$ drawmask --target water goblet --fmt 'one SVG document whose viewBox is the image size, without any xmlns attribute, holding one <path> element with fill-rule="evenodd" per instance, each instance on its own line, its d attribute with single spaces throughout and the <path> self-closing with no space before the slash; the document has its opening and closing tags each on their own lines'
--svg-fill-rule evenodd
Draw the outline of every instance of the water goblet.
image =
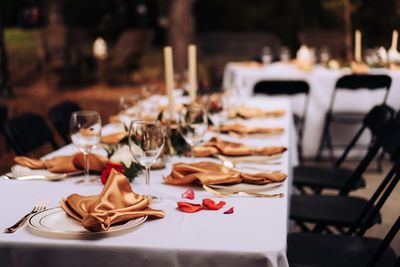
<svg viewBox="0 0 400 267">
<path fill-rule="evenodd" d="M 208 118 L 206 110 L 201 106 L 197 104 L 192 104 L 181 110 L 179 117 L 179 129 L 182 136 L 186 142 L 190 145 L 191 149 L 191 156 L 194 162 L 194 147 L 200 145 L 203 141 L 204 136 L 207 131 L 208 127 Z"/>
<path fill-rule="evenodd" d="M 151 165 L 155 163 L 157 159 L 160 155 L 162 151 L 164 143 L 164 133 L 162 125 L 160 121 L 156 120 L 135 120 L 131 122 L 128 136 L 129 140 L 129 145 L 130 151 L 135 160 L 143 166 L 145 167 L 145 175 L 146 191 L 146 195 L 151 197 L 154 200 L 161 200 L 161 197 L 153 196 L 151 191 L 150 176 L 150 169 Z"/>
<path fill-rule="evenodd" d="M 83 153 L 84 158 L 85 166 L 84 165 L 85 175 L 83 181 L 84 184 L 90 184 L 89 169 L 89 162 L 88 155 L 96 145 L 100 142 L 101 132 L 102 125 L 100 115 L 95 111 L 78 111 L 72 113 L 70 123 L 70 129 L 71 139 L 73 143 L 78 149 L 79 151 Z"/>
</svg>

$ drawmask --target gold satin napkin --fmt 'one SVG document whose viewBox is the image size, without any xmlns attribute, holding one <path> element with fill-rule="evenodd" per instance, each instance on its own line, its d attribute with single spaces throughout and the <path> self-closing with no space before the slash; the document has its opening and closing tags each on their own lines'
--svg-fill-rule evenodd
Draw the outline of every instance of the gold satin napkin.
<svg viewBox="0 0 400 267">
<path fill-rule="evenodd" d="M 84 196 L 73 194 L 68 197 L 60 201 L 61 206 L 66 213 L 73 218 L 81 222 L 83 227 L 92 232 L 107 231 L 111 225 L 137 218 L 145 216 L 151 216 L 157 218 L 164 218 L 165 212 L 161 210 L 150 209 L 151 199 L 145 196 L 140 195 L 132 191 L 131 187 L 126 177 L 113 169 L 110 174 L 106 183 L 100 195 Z"/>
<path fill-rule="evenodd" d="M 198 162 L 193 164 L 181 163 L 174 164 L 171 174 L 163 178 L 167 184 L 180 185 L 189 184 L 195 181 L 199 181 L 203 185 L 229 184 L 246 183 L 263 185 L 274 182 L 280 182 L 286 179 L 287 175 L 281 172 L 261 172 L 253 174 L 243 173 L 235 169 L 229 168 L 223 165 L 212 162 Z"/>
<path fill-rule="evenodd" d="M 213 156 L 219 154 L 227 156 L 239 156 L 262 155 L 269 156 L 284 153 L 288 148 L 280 146 L 268 147 L 251 147 L 243 144 L 225 141 L 216 137 L 212 137 L 205 145 L 194 147 L 194 153 L 196 157 L 208 157 Z"/>
<path fill-rule="evenodd" d="M 284 115 L 286 110 L 280 109 L 270 111 L 266 111 L 258 108 L 244 107 L 239 107 L 235 109 L 234 109 L 231 115 L 231 117 L 235 118 L 236 117 L 241 117 L 246 119 L 255 118 L 276 117 L 280 117 Z"/>
<path fill-rule="evenodd" d="M 227 125 L 222 125 L 220 126 L 219 131 L 223 133 L 227 133 L 232 132 L 242 135 L 251 134 L 278 134 L 283 133 L 284 129 L 280 127 L 274 128 L 253 127 L 240 124 L 231 124 Z M 217 130 L 218 130 L 218 129 L 214 129 Z"/>
<path fill-rule="evenodd" d="M 350 65 L 352 72 L 356 74 L 365 74 L 369 72 L 369 66 L 365 64 L 366 63 L 352 61 Z"/>
<path fill-rule="evenodd" d="M 72 155 L 66 156 L 57 156 L 53 158 L 45 160 L 38 159 L 21 156 L 14 157 L 14 161 L 18 164 L 33 169 L 46 169 L 51 172 L 56 173 L 64 173 L 75 172 L 79 170 L 83 170 L 85 165 L 83 153 L 77 153 Z M 88 157 L 90 170 L 97 171 L 101 171 L 104 169 L 107 158 L 97 155 L 93 154 L 89 154 Z"/>
<path fill-rule="evenodd" d="M 101 137 L 101 141 L 100 142 L 104 144 L 108 144 L 112 145 L 120 143 L 126 136 L 127 138 L 128 132 L 124 131 L 125 132 L 118 132 L 107 135 Z"/>
</svg>

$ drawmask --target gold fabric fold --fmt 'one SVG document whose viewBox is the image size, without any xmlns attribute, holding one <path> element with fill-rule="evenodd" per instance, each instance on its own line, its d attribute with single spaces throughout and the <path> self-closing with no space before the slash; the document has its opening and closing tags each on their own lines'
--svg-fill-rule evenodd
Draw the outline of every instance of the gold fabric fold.
<svg viewBox="0 0 400 267">
<path fill-rule="evenodd" d="M 194 148 L 194 153 L 196 157 L 208 157 L 213 156 L 217 154 L 228 156 L 239 156 L 262 155 L 269 156 L 273 155 L 280 154 L 286 151 L 288 148 L 280 146 L 268 147 L 251 147 L 243 144 L 225 141 L 216 137 L 212 137 L 206 144 Z"/>
<path fill-rule="evenodd" d="M 83 227 L 90 231 L 96 232 L 103 231 L 107 231 L 111 225 L 118 223 L 145 216 L 151 216 L 157 218 L 164 218 L 165 212 L 161 210 L 156 210 L 149 208 L 151 201 L 150 197 L 143 196 L 132 191 L 131 187 L 126 177 L 113 169 L 110 174 L 106 183 L 100 195 L 84 196 L 73 194 L 68 197 L 60 201 L 61 206 L 65 212 L 73 218 L 81 222 Z"/>
<path fill-rule="evenodd" d="M 20 156 L 15 157 L 14 160 L 17 164 L 34 169 L 46 169 L 51 172 L 56 173 L 64 173 L 75 172 L 79 170 L 83 170 L 85 165 L 83 153 L 77 153 L 72 155 L 66 156 L 58 156 L 50 159 L 44 160 Z M 88 157 L 90 170 L 97 171 L 101 171 L 104 169 L 107 158 L 97 155 L 93 154 L 89 154 Z"/>
<path fill-rule="evenodd" d="M 219 129 L 223 134 L 224 133 L 226 133 L 233 132 L 240 135 L 257 134 L 280 134 L 284 132 L 284 129 L 280 127 L 272 128 L 255 127 L 243 125 L 241 124 L 229 124 L 227 125 L 221 125 Z M 214 129 L 214 130 L 218 130 L 218 129 Z"/>
<path fill-rule="evenodd" d="M 266 111 L 258 108 L 244 107 L 239 107 L 235 109 L 234 109 L 231 115 L 231 117 L 241 117 L 246 119 L 255 118 L 277 117 L 281 117 L 285 114 L 285 110 L 281 109 L 274 110 L 270 111 Z"/>
<path fill-rule="evenodd" d="M 111 144 L 109 145 L 116 144 L 117 144 L 121 142 L 127 135 L 128 137 L 128 132 L 124 131 L 125 132 L 118 132 L 107 135 L 101 137 L 101 143 L 106 144 Z"/>
<path fill-rule="evenodd" d="M 365 64 L 366 63 L 352 61 L 350 64 L 351 69 L 353 73 L 358 74 L 365 74 L 369 72 L 369 66 Z"/>
<path fill-rule="evenodd" d="M 170 175 L 163 178 L 167 184 L 180 185 L 188 184 L 197 181 L 204 185 L 231 184 L 243 183 L 258 184 L 265 184 L 282 181 L 286 179 L 287 175 L 281 172 L 261 172 L 253 174 L 243 173 L 235 169 L 229 168 L 223 165 L 212 162 L 203 162 L 199 162 L 190 164 L 184 163 L 180 163 L 174 164 Z"/>
</svg>

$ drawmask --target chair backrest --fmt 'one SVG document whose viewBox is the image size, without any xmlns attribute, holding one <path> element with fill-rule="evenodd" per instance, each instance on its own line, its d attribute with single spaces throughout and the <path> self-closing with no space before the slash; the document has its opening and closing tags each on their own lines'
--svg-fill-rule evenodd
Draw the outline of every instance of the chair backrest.
<svg viewBox="0 0 400 267">
<path fill-rule="evenodd" d="M 367 114 L 363 120 L 363 124 L 352 139 L 351 141 L 335 164 L 335 167 L 339 167 L 345 160 L 352 149 L 358 141 L 365 130 L 368 129 L 371 134 L 371 142 L 374 142 L 375 138 L 379 133 L 388 123 L 393 117 L 395 112 L 391 107 L 385 104 L 384 104 L 373 107 Z"/>
<path fill-rule="evenodd" d="M 309 85 L 306 81 L 302 80 L 263 80 L 256 83 L 253 89 L 253 94 L 263 94 L 275 96 L 280 95 L 285 95 L 289 96 L 298 95 L 305 95 L 306 98 L 302 113 L 294 116 L 296 128 L 298 133 L 298 147 L 300 160 L 302 160 L 302 139 L 303 133 L 306 117 L 308 107 L 309 97 L 309 93 L 310 89 Z"/>
<path fill-rule="evenodd" d="M 365 207 L 360 213 L 356 222 L 353 226 L 349 228 L 348 233 L 351 234 L 355 232 L 359 229 L 357 235 L 363 235 L 372 224 L 372 222 L 398 183 L 400 179 L 400 114 L 399 112 L 396 117 L 390 120 L 388 123 L 377 136 L 377 140 L 373 146 L 377 148 L 382 148 L 384 152 L 390 155 L 391 160 L 395 162 L 391 169 L 376 189 Z"/>
<path fill-rule="evenodd" d="M 37 114 L 31 113 L 25 113 L 21 115 L 7 120 L 4 124 L 4 132 L 6 139 L 9 144 L 13 149 L 17 155 L 24 155 L 38 148 L 46 143 L 50 143 L 56 150 L 58 147 L 57 143 L 54 141 L 52 132 L 45 121 L 44 118 Z"/>
<path fill-rule="evenodd" d="M 298 80 L 267 80 L 261 81 L 255 84 L 253 91 L 254 94 L 260 93 L 270 95 L 289 95 L 304 94 L 308 95 L 310 90 L 309 85 L 306 81 Z"/>
<path fill-rule="evenodd" d="M 64 101 L 50 108 L 49 113 L 48 111 L 49 118 L 54 127 L 60 135 L 66 144 L 70 142 L 69 129 L 70 131 L 70 119 L 73 112 L 82 110 L 81 109 L 81 107 L 76 102 L 70 101 Z"/>
<path fill-rule="evenodd" d="M 371 90 L 382 89 L 386 90 L 384 98 L 382 103 L 386 102 L 392 80 L 389 76 L 385 75 L 364 75 L 352 74 L 350 75 L 345 75 L 338 79 L 335 85 L 329 108 L 329 112 L 332 112 L 336 97 L 337 91 L 345 89 L 346 90 L 353 90 L 353 91 L 361 89 L 366 89 Z"/>
<path fill-rule="evenodd" d="M 400 216 L 398 216 L 397 219 L 389 231 L 386 235 L 384 239 L 381 243 L 377 250 L 374 254 L 369 263 L 367 267 L 371 267 L 376 266 L 377 262 L 378 263 L 380 258 L 382 257 L 384 253 L 388 248 L 398 232 L 400 228 Z M 394 266 L 399 266 L 400 262 L 400 257 L 399 257 L 396 262 Z"/>
</svg>

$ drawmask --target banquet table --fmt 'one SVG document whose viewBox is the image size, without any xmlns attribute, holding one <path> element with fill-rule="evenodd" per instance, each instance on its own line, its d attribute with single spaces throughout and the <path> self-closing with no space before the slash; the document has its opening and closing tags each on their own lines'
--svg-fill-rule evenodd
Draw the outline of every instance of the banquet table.
<svg viewBox="0 0 400 267">
<path fill-rule="evenodd" d="M 265 170 L 280 170 L 288 174 L 288 178 L 280 186 L 269 189 L 266 193 L 285 193 L 284 198 L 260 198 L 245 196 L 234 196 L 222 199 L 214 196 L 197 185 L 185 186 L 175 186 L 164 184 L 162 178 L 170 173 L 172 164 L 178 162 L 191 162 L 189 158 L 175 156 L 170 158 L 165 169 L 151 171 L 152 190 L 154 194 L 163 197 L 161 202 L 152 204 L 153 208 L 165 210 L 167 216 L 162 219 L 149 220 L 137 227 L 119 233 L 98 235 L 79 238 L 58 237 L 37 232 L 27 225 L 12 234 L 0 233 L 0 266 L 154 266 L 245 266 L 249 267 L 264 266 L 288 266 L 286 255 L 286 237 L 288 229 L 288 207 L 292 162 L 296 160 L 290 104 L 288 100 L 282 99 L 277 100 L 261 98 L 248 98 L 245 104 L 262 108 L 268 103 L 268 110 L 279 108 L 286 110 L 285 116 L 278 118 L 266 118 L 241 121 L 246 124 L 268 127 L 284 127 L 284 133 L 276 136 L 236 137 L 221 135 L 225 140 L 240 142 L 254 146 L 282 145 L 290 148 L 282 155 L 280 165 L 250 164 L 254 167 Z M 17 181 L 0 178 L 0 194 L 1 210 L 0 225 L 3 229 L 13 224 L 25 213 L 31 210 L 36 200 L 47 200 L 49 208 L 58 206 L 59 200 L 73 193 L 88 195 L 99 194 L 103 186 L 99 183 L 87 185 L 76 184 L 75 181 L 82 177 L 72 177 L 58 182 L 40 181 Z M 176 201 L 186 201 L 181 196 L 189 187 L 195 191 L 196 199 L 188 202 L 201 203 L 202 198 L 210 198 L 217 201 L 224 200 L 227 204 L 222 210 L 216 211 L 205 210 L 191 214 L 178 211 Z M 142 173 L 130 184 L 135 192 L 144 192 L 144 175 Z M 70 144 L 46 156 L 48 158 L 58 155 L 68 155 L 77 150 Z M 110 123 L 102 130 L 107 133 L 117 131 L 119 126 Z M 234 207 L 234 214 L 222 214 L 229 207 Z M 105 153 L 100 148 L 96 153 Z M 209 132 L 208 137 L 217 134 Z"/>
<path fill-rule="evenodd" d="M 309 101 L 303 137 L 303 153 L 305 157 L 311 157 L 316 155 L 322 132 L 326 111 L 328 110 L 336 81 L 342 76 L 351 73 L 351 69 L 347 68 L 338 70 L 330 69 L 317 65 L 311 71 L 306 71 L 299 69 L 296 65 L 279 62 L 268 65 L 255 64 L 251 64 L 243 62 L 231 62 L 226 65 L 223 80 L 223 85 L 226 90 L 234 89 L 239 95 L 242 100 L 253 95 L 253 88 L 256 83 L 262 80 L 304 80 L 309 83 L 310 89 Z M 344 111 L 367 112 L 372 106 L 382 103 L 384 94 L 384 90 L 369 91 L 365 89 L 351 92 L 342 90 L 337 96 L 334 108 L 335 111 Z M 387 103 L 397 111 L 400 107 L 400 71 L 391 70 L 382 68 L 375 68 L 368 71 L 372 74 L 386 74 L 392 78 L 392 82 L 387 101 Z M 337 125 L 334 132 L 334 143 L 347 144 L 350 140 L 356 129 L 340 128 L 344 126 Z M 293 112 L 301 114 L 304 103 L 304 97 L 293 97 L 291 101 Z"/>
</svg>

